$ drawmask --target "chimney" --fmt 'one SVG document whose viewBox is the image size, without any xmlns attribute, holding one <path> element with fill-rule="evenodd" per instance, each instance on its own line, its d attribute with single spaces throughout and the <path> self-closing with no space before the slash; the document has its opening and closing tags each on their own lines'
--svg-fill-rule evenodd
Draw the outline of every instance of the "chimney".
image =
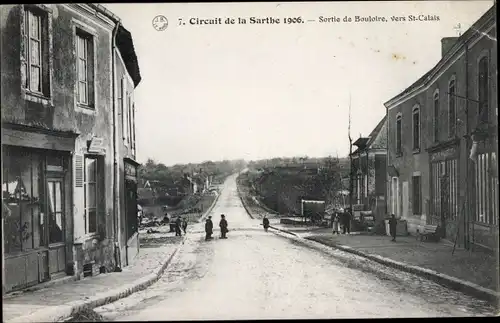
<svg viewBox="0 0 500 323">
<path fill-rule="evenodd" d="M 459 37 L 445 37 L 441 39 L 442 49 L 442 57 L 444 57 L 450 49 L 454 46 L 457 41 Z"/>
</svg>

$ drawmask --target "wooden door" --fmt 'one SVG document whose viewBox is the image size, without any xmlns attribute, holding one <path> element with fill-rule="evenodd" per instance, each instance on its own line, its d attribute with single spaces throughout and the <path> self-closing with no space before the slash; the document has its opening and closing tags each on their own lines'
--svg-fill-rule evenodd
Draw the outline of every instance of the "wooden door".
<svg viewBox="0 0 500 323">
<path fill-rule="evenodd" d="M 442 237 L 446 237 L 446 224 L 450 214 L 450 189 L 449 180 L 448 176 L 442 176 L 440 180 L 440 184 L 441 188 L 440 193 L 441 200 L 440 207 L 440 224 L 442 235 Z"/>
<path fill-rule="evenodd" d="M 49 265 L 49 273 L 53 274 L 64 271 L 66 266 L 66 255 L 65 232 L 65 220 L 64 196 L 64 181 L 62 177 L 49 177 L 47 180 L 47 203 L 48 225 L 49 257 L 48 261 Z"/>
</svg>

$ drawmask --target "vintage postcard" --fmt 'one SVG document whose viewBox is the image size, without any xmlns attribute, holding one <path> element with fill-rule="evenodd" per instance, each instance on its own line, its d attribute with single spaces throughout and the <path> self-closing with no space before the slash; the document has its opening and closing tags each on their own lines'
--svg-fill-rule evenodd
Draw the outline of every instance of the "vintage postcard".
<svg viewBox="0 0 500 323">
<path fill-rule="evenodd" d="M 463 317 L 497 316 L 499 312 L 499 252 L 498 114 L 496 0 L 462 1 L 341 1 L 323 2 L 100 3 L 0 4 L 2 227 L 3 322 L 62 322 L 374 318 Z"/>
</svg>

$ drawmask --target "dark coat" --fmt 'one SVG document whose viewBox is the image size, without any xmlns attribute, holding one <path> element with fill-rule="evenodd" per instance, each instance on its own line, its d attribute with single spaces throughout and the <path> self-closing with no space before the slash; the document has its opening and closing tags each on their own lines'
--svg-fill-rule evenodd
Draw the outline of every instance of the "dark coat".
<svg viewBox="0 0 500 323">
<path fill-rule="evenodd" d="M 347 211 L 343 213 L 342 214 L 340 218 L 340 221 L 344 224 L 350 223 L 349 222 L 351 218 L 350 213 Z"/>
<path fill-rule="evenodd" d="M 227 231 L 228 224 L 227 221 L 225 219 L 221 219 L 219 225 L 222 231 L 228 232 Z"/>
<path fill-rule="evenodd" d="M 268 218 L 264 218 L 263 221 L 263 226 L 265 227 L 269 227 L 269 219 Z"/>
<path fill-rule="evenodd" d="M 389 223 L 390 231 L 391 235 L 395 235 L 397 226 L 397 219 L 393 218 L 391 218 L 389 219 Z"/>
<path fill-rule="evenodd" d="M 213 222 L 209 219 L 207 219 L 205 225 L 205 229 L 206 233 L 212 233 L 213 231 Z"/>
<path fill-rule="evenodd" d="M 182 222 L 182 226 L 185 230 L 186 229 L 188 224 L 186 220 L 183 220 Z"/>
</svg>

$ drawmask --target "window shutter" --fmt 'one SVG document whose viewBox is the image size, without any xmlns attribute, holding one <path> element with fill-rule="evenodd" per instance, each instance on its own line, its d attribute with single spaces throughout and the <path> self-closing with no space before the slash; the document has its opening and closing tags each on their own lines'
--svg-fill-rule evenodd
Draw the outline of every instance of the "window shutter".
<svg viewBox="0 0 500 323">
<path fill-rule="evenodd" d="M 83 156 L 81 155 L 75 155 L 75 187 L 83 187 Z"/>
</svg>

